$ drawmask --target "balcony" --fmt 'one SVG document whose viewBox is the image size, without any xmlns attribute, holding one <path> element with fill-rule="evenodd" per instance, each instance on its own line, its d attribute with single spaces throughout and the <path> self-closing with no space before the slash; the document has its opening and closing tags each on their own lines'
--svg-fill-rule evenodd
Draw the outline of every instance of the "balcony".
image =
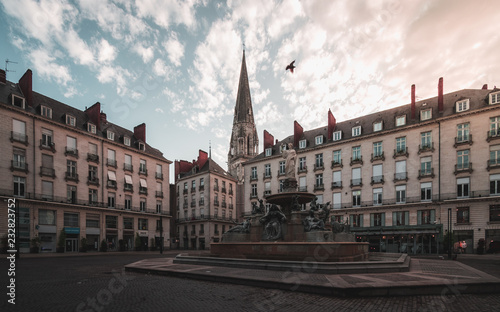
<svg viewBox="0 0 500 312">
<path fill-rule="evenodd" d="M 22 172 L 28 173 L 28 164 L 22 161 L 11 160 L 11 164 L 10 169 L 12 171 L 24 171 Z"/>
<path fill-rule="evenodd" d="M 500 168 L 500 159 L 489 159 L 491 160 L 487 160 L 487 169 L 488 171 L 492 169 L 496 169 Z"/>
<path fill-rule="evenodd" d="M 489 141 L 494 140 L 500 139 L 500 129 L 494 129 L 487 131 L 487 142 L 491 142 Z"/>
<path fill-rule="evenodd" d="M 196 207 L 196 201 L 191 201 L 190 206 L 192 207 Z"/>
<path fill-rule="evenodd" d="M 123 170 L 126 171 L 133 172 L 133 165 L 131 164 L 124 163 Z"/>
<path fill-rule="evenodd" d="M 335 181 L 337 182 L 332 182 L 331 184 L 331 188 L 332 190 L 337 189 L 342 189 L 342 181 Z"/>
<path fill-rule="evenodd" d="M 234 205 L 233 204 L 229 204 L 228 207 L 230 209 L 234 209 Z"/>
<path fill-rule="evenodd" d="M 280 177 L 285 175 L 285 174 L 284 170 L 278 170 L 277 173 L 277 177 Z"/>
<path fill-rule="evenodd" d="M 115 159 L 113 159 L 107 158 L 107 166 L 114 167 L 116 170 L 117 166 L 117 163 Z"/>
<path fill-rule="evenodd" d="M 307 192 L 307 186 L 299 186 L 298 188 L 299 192 Z"/>
<path fill-rule="evenodd" d="M 155 193 L 155 197 L 159 198 L 163 198 L 164 196 L 162 191 L 156 191 Z"/>
<path fill-rule="evenodd" d="M 272 175 L 270 171 L 268 172 L 264 172 L 263 175 L 263 179 L 271 179 L 272 177 Z"/>
<path fill-rule="evenodd" d="M 350 160 L 350 166 L 353 166 L 355 164 L 359 164 L 363 165 L 363 163 L 362 156 L 358 156 L 360 157 L 354 157 L 356 158 L 351 157 Z"/>
<path fill-rule="evenodd" d="M 87 185 L 97 185 L 98 187 L 99 183 L 99 180 L 95 175 L 93 176 L 88 176 Z"/>
<path fill-rule="evenodd" d="M 190 191 L 191 193 L 195 193 L 196 191 L 196 187 L 191 187 Z"/>
<path fill-rule="evenodd" d="M 227 207 L 227 203 L 224 201 L 221 202 L 221 207 L 224 208 L 226 208 Z"/>
<path fill-rule="evenodd" d="M 218 200 L 215 200 L 214 202 L 214 206 L 220 207 L 218 206 L 220 205 Z"/>
<path fill-rule="evenodd" d="M 351 179 L 350 181 L 350 185 L 351 189 L 353 187 L 359 187 L 357 186 L 361 187 L 362 185 L 362 179 L 360 178 L 358 179 Z"/>
<path fill-rule="evenodd" d="M 131 192 L 133 192 L 133 188 L 132 184 L 127 184 L 126 182 L 124 185 L 124 191 Z"/>
<path fill-rule="evenodd" d="M 299 164 L 297 171 L 297 173 L 307 173 L 307 166 L 304 165 L 302 166 Z"/>
<path fill-rule="evenodd" d="M 333 160 L 332 159 L 331 165 L 331 169 L 333 169 L 338 167 L 343 168 L 343 164 L 342 160 L 337 161 Z"/>
<path fill-rule="evenodd" d="M 419 170 L 418 173 L 418 178 L 419 180 L 423 178 L 429 178 L 427 177 L 434 178 L 435 176 L 433 167 L 429 169 L 423 170 Z"/>
<path fill-rule="evenodd" d="M 55 176 L 55 169 L 48 167 L 41 166 L 40 169 L 40 176 L 46 176 L 54 178 Z"/>
<path fill-rule="evenodd" d="M 54 153 L 56 152 L 55 147 L 55 143 L 53 142 L 49 142 L 45 140 L 41 139 L 40 138 L 40 143 L 39 148 L 42 150 L 49 150 L 53 152 Z"/>
<path fill-rule="evenodd" d="M 87 153 L 87 161 L 90 162 L 99 163 L 99 156 L 95 154 L 91 153 Z"/>
<path fill-rule="evenodd" d="M 374 155 L 372 152 L 370 162 L 378 161 L 381 160 L 379 161 L 384 161 L 385 159 L 384 151 L 380 153 Z"/>
<path fill-rule="evenodd" d="M 12 131 L 11 132 L 10 140 L 13 144 L 13 142 L 17 142 L 25 144 L 27 147 L 28 143 L 28 136 L 24 134 Z"/>
<path fill-rule="evenodd" d="M 384 182 L 384 175 L 380 175 L 382 176 L 373 176 L 371 179 L 370 185 L 371 183 L 371 185 L 378 184 L 384 184 L 385 180 Z"/>
<path fill-rule="evenodd" d="M 139 190 L 139 194 L 147 195 L 148 193 L 148 191 L 146 187 L 141 187 L 140 185 Z"/>
<path fill-rule="evenodd" d="M 454 174 L 456 175 L 460 173 L 472 173 L 473 169 L 472 168 L 472 164 L 470 161 L 469 163 L 465 163 L 457 164 L 455 165 L 455 169 Z"/>
<path fill-rule="evenodd" d="M 163 180 L 163 173 L 161 172 L 155 172 L 155 178 L 161 180 Z"/>
<path fill-rule="evenodd" d="M 324 163 L 322 162 L 316 162 L 314 165 L 313 171 L 325 170 L 324 169 Z"/>
<path fill-rule="evenodd" d="M 198 206 L 204 206 L 204 200 L 199 200 L 198 204 L 200 205 Z"/>
<path fill-rule="evenodd" d="M 214 191 L 218 191 L 217 192 L 219 191 L 219 186 L 218 185 L 214 185 Z"/>
<path fill-rule="evenodd" d="M 78 174 L 75 172 L 65 172 L 65 181 L 72 181 L 77 182 L 79 181 Z"/>
<path fill-rule="evenodd" d="M 251 174 L 250 179 L 250 181 L 257 181 L 258 179 L 258 177 L 256 173 L 255 174 Z"/>
<path fill-rule="evenodd" d="M 314 187 L 314 191 L 323 191 L 324 189 L 324 184 L 315 184 Z"/>
<path fill-rule="evenodd" d="M 183 189 L 183 194 L 188 194 L 188 189 L 186 188 Z"/>
<path fill-rule="evenodd" d="M 200 185 L 198 189 L 200 191 L 204 191 L 204 185 Z"/>
<path fill-rule="evenodd" d="M 233 191 L 231 188 L 228 193 L 228 195 L 233 195 Z"/>
<path fill-rule="evenodd" d="M 139 170 L 139 174 L 142 175 L 147 176 L 148 174 L 148 170 L 145 168 L 141 168 L 140 166 Z"/>
<path fill-rule="evenodd" d="M 408 147 L 403 148 L 399 149 L 394 149 L 393 159 L 394 159 L 398 157 L 408 157 L 409 155 L 408 151 Z"/>
<path fill-rule="evenodd" d="M 418 154 L 420 155 L 421 153 L 430 152 L 434 152 L 435 148 L 434 147 L 434 142 L 422 145 L 419 145 Z"/>
<path fill-rule="evenodd" d="M 257 194 L 250 194 L 250 199 L 254 199 L 258 198 Z"/>
<path fill-rule="evenodd" d="M 65 149 L 65 153 L 64 151 L 65 156 L 71 156 L 77 158 L 78 158 L 78 149 L 74 148 L 71 148 L 66 146 Z"/>
<path fill-rule="evenodd" d="M 117 182 L 112 180 L 108 180 L 107 183 L 106 187 L 108 188 L 115 189 L 116 191 L 117 187 Z"/>
<path fill-rule="evenodd" d="M 398 172 L 400 173 L 395 173 L 394 176 L 394 181 L 392 182 L 401 181 L 408 181 L 408 176 L 407 172 Z"/>
<path fill-rule="evenodd" d="M 221 190 L 222 193 L 227 193 L 227 189 L 224 187 L 222 187 Z"/>
<path fill-rule="evenodd" d="M 472 145 L 473 143 L 472 138 L 472 134 L 467 134 L 469 135 L 459 136 L 455 137 L 455 141 L 454 145 L 455 149 L 457 146 L 464 145 Z"/>
</svg>

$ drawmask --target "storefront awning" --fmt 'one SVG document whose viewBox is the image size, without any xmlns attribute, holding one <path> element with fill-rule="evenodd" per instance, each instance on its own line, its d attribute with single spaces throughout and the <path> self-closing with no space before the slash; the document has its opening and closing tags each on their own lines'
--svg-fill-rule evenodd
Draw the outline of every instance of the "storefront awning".
<svg viewBox="0 0 500 312">
<path fill-rule="evenodd" d="M 116 177 L 115 172 L 111 171 L 108 171 L 108 179 L 112 181 L 115 181 L 116 183 Z"/>
<path fill-rule="evenodd" d="M 140 186 L 144 188 L 147 188 L 147 184 L 146 180 L 141 178 L 140 181 Z"/>
<path fill-rule="evenodd" d="M 133 184 L 132 177 L 129 175 L 125 175 L 125 182 L 128 184 Z"/>
</svg>

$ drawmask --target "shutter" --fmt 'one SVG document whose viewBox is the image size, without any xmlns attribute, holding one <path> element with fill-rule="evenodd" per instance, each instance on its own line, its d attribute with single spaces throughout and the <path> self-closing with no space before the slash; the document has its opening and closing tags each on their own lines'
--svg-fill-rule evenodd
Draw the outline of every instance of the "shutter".
<svg viewBox="0 0 500 312">
<path fill-rule="evenodd" d="M 433 209 L 431 210 L 430 211 L 430 218 L 431 224 L 434 224 L 435 218 L 435 210 Z"/>
<path fill-rule="evenodd" d="M 382 176 L 382 165 L 374 165 L 373 168 L 373 177 L 377 177 Z"/>
<path fill-rule="evenodd" d="M 333 182 L 340 182 L 341 180 L 341 171 L 337 171 L 333 172 Z"/>
<path fill-rule="evenodd" d="M 397 216 L 396 212 L 393 212 L 392 215 L 392 225 L 395 226 L 397 225 Z"/>
<path fill-rule="evenodd" d="M 421 211 L 417 211 L 417 225 L 421 225 L 422 212 Z"/>
<path fill-rule="evenodd" d="M 382 213 L 381 216 L 382 220 L 381 221 L 381 225 L 384 226 L 385 226 L 385 213 Z"/>
<path fill-rule="evenodd" d="M 396 173 L 402 173 L 406 172 L 406 161 L 400 161 L 396 162 Z"/>
<path fill-rule="evenodd" d="M 374 225 L 374 215 L 372 214 L 370 214 L 370 226 L 373 227 Z"/>
<path fill-rule="evenodd" d="M 409 225 L 409 212 L 404 212 L 405 224 L 405 225 Z"/>
<path fill-rule="evenodd" d="M 363 216 L 365 215 L 360 215 L 359 219 L 360 217 L 360 222 L 359 226 L 362 227 L 363 227 Z"/>
<path fill-rule="evenodd" d="M 358 179 L 362 178 L 361 177 L 361 168 L 356 168 L 352 169 L 352 178 L 353 180 Z"/>
</svg>

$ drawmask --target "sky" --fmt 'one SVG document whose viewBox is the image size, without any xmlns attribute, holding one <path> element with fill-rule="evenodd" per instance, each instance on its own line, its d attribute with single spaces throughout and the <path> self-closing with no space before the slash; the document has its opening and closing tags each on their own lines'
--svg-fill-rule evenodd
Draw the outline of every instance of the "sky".
<svg viewBox="0 0 500 312">
<path fill-rule="evenodd" d="M 259 137 L 259 152 L 263 151 L 263 130 L 280 140 L 292 134 L 295 119 L 306 131 L 327 125 L 327 114 L 330 109 L 338 122 L 410 103 L 411 84 L 416 84 L 417 100 L 437 96 L 438 77 L 444 77 L 444 93 L 463 89 L 500 86 L 500 13 L 498 0 L 369 0 L 328 1 L 324 0 L 243 1 L 173 0 L 0 0 L 0 60 L 7 68 L 7 79 L 16 83 L 28 68 L 33 71 L 33 90 L 82 110 L 99 101 L 109 121 L 129 129 L 146 122 L 147 143 L 160 150 L 168 160 L 194 160 L 198 155 L 198 150 L 211 151 L 212 159 L 227 169 L 227 158 L 242 57 L 244 48 L 256 125 Z M 293 74 L 284 69 L 294 59 L 296 68 Z"/>
</svg>

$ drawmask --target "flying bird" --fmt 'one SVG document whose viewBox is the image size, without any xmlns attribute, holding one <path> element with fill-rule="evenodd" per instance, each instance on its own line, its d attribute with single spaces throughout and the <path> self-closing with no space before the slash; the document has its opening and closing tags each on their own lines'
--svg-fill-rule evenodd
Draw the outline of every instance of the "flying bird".
<svg viewBox="0 0 500 312">
<path fill-rule="evenodd" d="M 294 69 L 296 66 L 294 66 L 295 60 L 291 62 L 286 68 L 286 70 L 290 69 L 290 72 L 293 73 Z"/>
</svg>

